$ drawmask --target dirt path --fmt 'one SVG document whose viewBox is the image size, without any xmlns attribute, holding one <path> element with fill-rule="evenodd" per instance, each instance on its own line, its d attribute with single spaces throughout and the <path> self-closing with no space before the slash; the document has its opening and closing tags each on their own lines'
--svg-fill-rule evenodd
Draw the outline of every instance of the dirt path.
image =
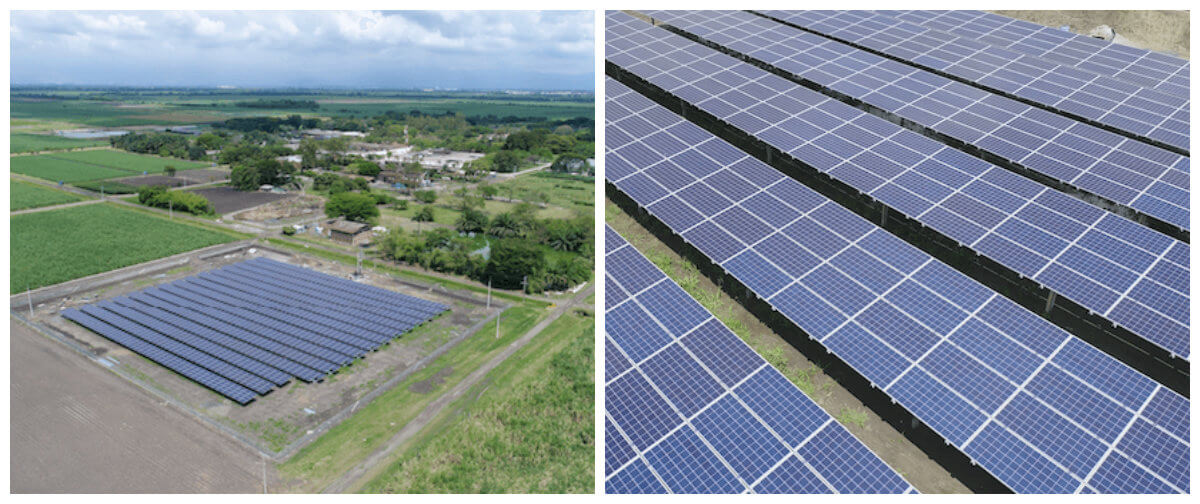
<svg viewBox="0 0 1200 504">
<path fill-rule="evenodd" d="M 76 352 L 10 317 L 11 384 L 10 471 L 12 493 L 260 493 L 277 486 L 274 468 L 253 451 L 182 412 L 157 400 L 153 395 Z"/>
<path fill-rule="evenodd" d="M 54 210 L 65 208 L 94 204 L 102 202 L 106 200 L 96 199 L 90 199 L 92 200 L 87 200 L 61 204 L 13 211 L 10 211 L 10 216 Z"/>
<path fill-rule="evenodd" d="M 419 432 L 431 421 L 444 411 L 446 407 L 460 397 L 478 383 L 492 370 L 524 346 L 542 331 L 561 316 L 581 303 L 593 292 L 595 287 L 594 283 L 582 290 L 568 302 L 556 308 L 553 313 L 503 350 L 497 355 L 474 371 L 453 387 L 429 404 L 418 416 L 408 423 L 383 446 L 375 451 L 362 462 L 342 475 L 339 479 L 326 488 L 322 493 L 342 493 L 358 489 L 375 474 L 382 462 L 389 458 L 392 453 Z"/>
</svg>

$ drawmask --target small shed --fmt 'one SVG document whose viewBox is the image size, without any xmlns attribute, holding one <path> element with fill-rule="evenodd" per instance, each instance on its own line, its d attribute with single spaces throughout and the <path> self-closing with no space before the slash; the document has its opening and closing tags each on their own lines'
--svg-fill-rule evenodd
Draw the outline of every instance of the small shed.
<svg viewBox="0 0 1200 504">
<path fill-rule="evenodd" d="M 372 235 L 370 226 L 366 224 L 350 221 L 343 219 L 338 219 L 330 221 L 326 227 L 329 231 L 329 236 L 333 241 L 358 246 L 365 245 L 370 243 Z"/>
</svg>

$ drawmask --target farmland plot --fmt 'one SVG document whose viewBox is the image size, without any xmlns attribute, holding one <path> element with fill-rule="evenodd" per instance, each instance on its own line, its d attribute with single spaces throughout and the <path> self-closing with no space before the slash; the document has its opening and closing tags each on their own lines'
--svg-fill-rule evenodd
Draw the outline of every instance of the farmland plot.
<svg viewBox="0 0 1200 504">
<path fill-rule="evenodd" d="M 18 215 L 11 218 L 10 286 L 14 293 L 70 280 L 233 240 L 233 236 L 169 220 L 165 218 L 110 204 L 96 204 Z"/>
<path fill-rule="evenodd" d="M 13 211 L 69 203 L 82 200 L 83 197 L 70 193 L 30 183 L 17 181 L 10 181 L 10 210 Z"/>
<path fill-rule="evenodd" d="M 162 173 L 166 166 L 172 166 L 179 170 L 205 168 L 207 164 L 181 160 L 146 156 L 111 150 L 91 150 L 15 157 L 11 158 L 11 168 L 13 172 L 53 181 L 62 181 L 68 183 L 126 177 L 146 173 Z"/>
</svg>

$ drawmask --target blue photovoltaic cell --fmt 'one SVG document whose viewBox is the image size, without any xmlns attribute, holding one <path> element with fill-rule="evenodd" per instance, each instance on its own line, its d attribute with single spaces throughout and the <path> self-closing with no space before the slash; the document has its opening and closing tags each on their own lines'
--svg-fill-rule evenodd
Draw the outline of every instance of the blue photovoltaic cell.
<svg viewBox="0 0 1200 504">
<path fill-rule="evenodd" d="M 793 83 L 757 67 L 639 20 L 634 32 L 620 39 L 628 49 L 611 49 L 608 60 L 653 83 L 656 76 L 681 74 L 682 69 L 702 68 L 696 84 L 678 83 L 666 90 L 752 135 L 759 135 L 766 126 L 748 126 L 734 117 L 759 105 L 775 107 L 791 116 L 778 124 L 788 131 L 799 131 L 805 144 L 788 152 L 819 170 L 1050 290 L 1185 360 L 1190 356 L 1189 319 L 1172 306 L 1187 306 L 1190 293 L 1161 282 L 1147 270 L 1187 245 L 999 167 Z M 827 256 L 858 235 L 841 222 L 845 238 L 828 231 L 822 208 L 807 209 L 809 216 L 795 217 L 785 228 L 760 218 L 760 224 L 746 224 L 749 202 L 744 184 L 727 192 L 728 169 L 705 151 L 729 152 L 704 146 L 710 143 L 666 143 L 631 135 L 632 144 L 611 146 L 616 162 L 629 162 L 625 147 L 646 143 L 644 150 L 660 153 L 641 161 L 646 168 L 670 161 L 683 167 L 701 158 L 712 167 L 685 182 L 655 179 L 650 170 L 635 170 L 625 177 L 608 180 L 648 209 L 672 194 L 697 213 L 709 217 L 721 212 L 737 212 L 737 220 L 724 214 L 701 220 L 695 214 L 683 221 L 664 216 L 664 222 L 688 225 L 675 229 L 691 244 L 720 264 L 739 254 L 742 243 L 755 244 L 769 230 L 782 228 L 788 237 L 821 236 L 810 245 L 818 255 Z M 675 126 L 663 117 L 630 113 L 647 109 L 641 98 L 619 108 L 613 126 L 639 119 L 665 130 Z M 770 174 L 758 169 L 752 182 L 780 201 L 792 201 L 797 191 Z M 854 286 L 832 298 L 821 298 L 843 310 L 854 310 Z M 644 59 L 671 61 L 666 70 L 640 63 Z M 748 155 L 724 162 L 745 171 Z M 697 145 L 664 157 L 663 152 L 681 145 Z M 812 290 L 831 289 L 831 284 L 802 284 Z M 625 189 L 631 185 L 654 185 L 654 191 Z M 939 185 L 945 190 L 935 194 L 918 188 Z M 699 24 L 691 28 L 708 36 L 708 24 Z M 819 150 L 823 155 L 809 159 L 805 148 Z M 751 15 L 743 14 L 773 26 L 780 24 Z M 1129 289 L 1129 282 L 1149 285 L 1145 288 Z M 751 98 L 747 90 L 770 98 Z M 782 257 L 774 266 L 787 270 Z M 1186 269 L 1187 260 L 1171 261 Z M 729 100 L 756 106 L 733 106 Z"/>
<path fill-rule="evenodd" d="M 263 258 L 255 258 L 109 300 L 63 311 L 63 316 L 151 360 L 216 391 L 242 405 L 296 377 L 311 383 L 447 310 L 448 306 L 345 280 Z"/>
<path fill-rule="evenodd" d="M 1127 83 L 1118 79 L 1056 63 L 1042 58 L 933 30 L 888 16 L 867 11 L 762 11 L 763 14 L 821 34 L 870 48 L 876 51 L 1059 110 L 1070 113 L 1129 134 L 1151 139 L 1185 151 L 1189 148 L 1189 98 Z"/>
<path fill-rule="evenodd" d="M 894 268 L 897 280 L 871 303 L 886 307 L 846 313 L 798 282 L 772 295 L 767 302 L 814 338 L 1016 492 L 1154 491 L 1165 487 L 1174 492 L 1189 492 L 1188 483 L 1175 477 L 1180 464 L 1187 465 L 1188 436 L 1177 434 L 1186 422 L 1178 418 L 1186 408 L 1163 406 L 1153 419 L 1143 405 L 1159 394 L 1187 404 L 1187 400 L 1008 300 L 948 268 L 938 274 L 910 275 L 936 260 L 862 220 L 851 215 L 802 232 L 777 231 L 771 236 L 815 257 L 806 271 L 786 271 L 794 280 L 822 267 L 838 267 L 830 260 L 850 246 Z M 1137 461 L 1165 455 L 1169 462 L 1147 472 L 1158 485 L 1141 484 L 1132 480 L 1121 486 L 1090 485 L 1104 459 L 1071 450 L 1072 446 L 1092 446 L 1102 444 L 1107 457 Z M 651 113 L 663 124 L 665 111 L 611 78 L 606 83 L 606 102 L 631 104 L 621 109 L 607 108 L 607 122 Z M 806 217 L 832 202 L 781 175 L 761 176 L 772 169 L 759 163 L 757 186 L 764 192 L 789 183 L 789 191 L 820 202 L 797 212 Z M 1023 436 L 1024 413 L 1051 413 L 1042 422 L 1082 431 L 1084 438 Z M 661 33 L 622 13 L 609 13 L 609 26 L 638 27 L 630 36 L 650 37 Z M 1147 425 L 1161 446 L 1124 442 L 1131 433 L 1126 417 Z M 1090 392 L 1069 397 L 1038 393 L 1037 386 L 1052 383 Z M 786 249 L 754 247 L 767 261 L 777 263 L 783 259 L 770 251 Z M 910 340 L 916 326 L 932 335 L 925 344 Z M 1077 466 L 1094 461 L 1087 471 L 1067 472 L 1059 467 Z M 1043 409 L 1030 409 L 1028 400 L 1008 400 L 1018 395 L 1031 399 Z M 868 291 L 851 272 L 842 272 L 850 282 Z M 711 136 L 687 148 L 723 141 Z M 681 153 L 663 152 L 660 157 L 673 160 Z M 1083 406 L 1084 397 L 1106 397 Z M 723 269 L 730 261 L 709 257 Z M 709 222 L 716 215 L 696 210 Z M 680 44 L 694 53 L 708 50 Z M 724 270 L 740 282 L 741 273 Z M 654 203 L 633 199 L 645 208 Z M 1079 419 L 1085 414 L 1093 417 L 1083 424 Z M 1083 210 L 1068 206 L 1074 215 Z M 694 243 L 703 253 L 705 244 Z M 751 246 L 740 242 L 741 251 Z"/>
<path fill-rule="evenodd" d="M 879 14 L 887 15 L 928 28 L 980 41 L 995 46 L 1019 52 L 1083 70 L 1112 77 L 1134 84 L 1186 98 L 1190 97 L 1190 64 L 1187 60 L 1166 54 L 1146 50 L 983 11 L 961 10 L 933 11 L 915 11 L 878 11 Z"/>
<path fill-rule="evenodd" d="M 915 490 L 722 324 L 655 267 L 651 271 L 614 264 L 623 261 L 646 261 L 636 249 L 606 226 L 606 265 L 610 288 L 637 289 L 625 285 L 653 285 L 617 306 L 606 306 L 606 360 L 616 361 L 606 365 L 606 493 L 728 493 L 788 491 L 902 493 Z M 640 326 L 628 323 L 627 310 L 633 305 L 655 307 L 638 324 L 658 327 L 671 325 L 675 337 L 653 345 L 652 352 L 642 351 Z M 675 317 L 679 313 L 700 313 L 704 316 Z M 812 452 L 811 442 L 820 443 L 819 453 Z M 630 345 L 640 348 L 630 355 Z"/>
<path fill-rule="evenodd" d="M 971 86 L 743 11 L 649 11 L 651 18 L 733 50 L 794 76 L 830 88 L 931 129 L 982 148 L 1006 160 L 1057 179 L 1063 183 L 1094 194 L 1188 230 L 1187 157 L 1073 121 L 1065 128 L 1058 115 L 1001 96 L 985 93 Z M 869 133 L 855 125 L 845 125 L 831 133 L 869 150 L 850 159 L 857 166 L 873 166 L 875 174 L 922 162 L 924 157 L 900 144 Z M 910 172 L 900 176 L 894 183 L 935 202 L 949 195 L 950 190 Z M 757 129 L 760 138 L 788 153 L 805 143 L 802 138 L 776 142 L 787 129 Z M 759 104 L 767 124 L 781 123 L 791 115 L 764 103 Z M 1150 186 L 1161 183 L 1172 188 L 1177 197 L 1176 203 L 1149 192 Z M 977 197 L 1002 206 L 1003 191 L 992 190 Z M 1159 181 L 1173 179 L 1171 171 L 1186 185 L 1178 187 Z M 1066 176 L 1058 169 L 1063 162 L 1077 169 Z M 835 172 L 848 177 L 847 168 L 835 168 Z M 1030 130 L 1041 130 L 1042 134 L 1028 135 Z M 944 112 L 963 109 L 952 115 Z"/>
</svg>

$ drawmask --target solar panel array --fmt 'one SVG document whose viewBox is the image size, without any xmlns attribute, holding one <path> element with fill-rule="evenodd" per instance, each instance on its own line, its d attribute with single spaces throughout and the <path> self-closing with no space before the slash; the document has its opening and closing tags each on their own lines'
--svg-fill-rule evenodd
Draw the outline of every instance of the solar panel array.
<svg viewBox="0 0 1200 504">
<path fill-rule="evenodd" d="M 1190 97 L 1190 64 L 1187 60 L 1166 54 L 1137 48 L 983 11 L 927 11 L 911 10 L 907 11 L 875 11 L 880 14 L 887 15 L 932 29 L 950 33 L 1099 74 L 1117 78 L 1123 81 L 1182 97 Z"/>
<path fill-rule="evenodd" d="M 862 11 L 761 11 L 763 14 L 827 36 L 833 37 L 972 82 L 1093 121 L 1131 135 L 1156 141 L 1184 152 L 1189 150 L 1190 118 L 1190 99 L 1136 85 L 971 39 L 933 30 L 888 16 Z"/>
<path fill-rule="evenodd" d="M 739 150 L 610 78 L 606 83 L 606 180 L 721 268 L 1006 485 L 1018 492 L 1187 492 L 1189 455 L 1187 400 Z M 633 22 L 626 14 L 608 13 L 609 41 L 615 36 L 612 29 Z M 659 313 L 677 313 L 676 309 L 661 306 Z"/>
<path fill-rule="evenodd" d="M 727 328 L 611 228 L 606 226 L 606 415 L 606 493 L 915 493 L 915 489 Z"/>
<path fill-rule="evenodd" d="M 776 68 L 864 102 L 1076 188 L 1136 210 L 1184 230 L 1189 230 L 1189 158 L 1128 138 L 862 50 L 743 11 L 647 11 L 646 15 L 703 39 L 741 53 Z"/>
<path fill-rule="evenodd" d="M 447 310 L 447 306 L 264 258 L 255 258 L 112 299 L 63 311 L 63 316 L 240 404 L 246 404 L 295 377 L 312 383 Z"/>
<path fill-rule="evenodd" d="M 1151 343 L 1187 360 L 1190 354 L 1188 245 L 840 102 L 737 59 L 621 13 L 608 15 L 607 61 L 900 212 L 1120 326 Z M 609 132 L 605 144 L 619 146 L 606 165 L 607 176 L 619 180 L 631 174 L 638 163 L 654 157 L 654 150 L 630 138 L 661 137 L 668 146 L 674 142 L 640 118 L 632 118 L 617 131 Z M 714 162 L 696 158 L 655 168 L 662 173 L 708 172 L 744 156 L 731 146 L 728 152 L 709 153 Z M 663 191 L 640 176 L 628 180 L 629 190 L 646 197 Z M 719 195 L 711 200 L 714 208 L 726 208 Z"/>
</svg>

